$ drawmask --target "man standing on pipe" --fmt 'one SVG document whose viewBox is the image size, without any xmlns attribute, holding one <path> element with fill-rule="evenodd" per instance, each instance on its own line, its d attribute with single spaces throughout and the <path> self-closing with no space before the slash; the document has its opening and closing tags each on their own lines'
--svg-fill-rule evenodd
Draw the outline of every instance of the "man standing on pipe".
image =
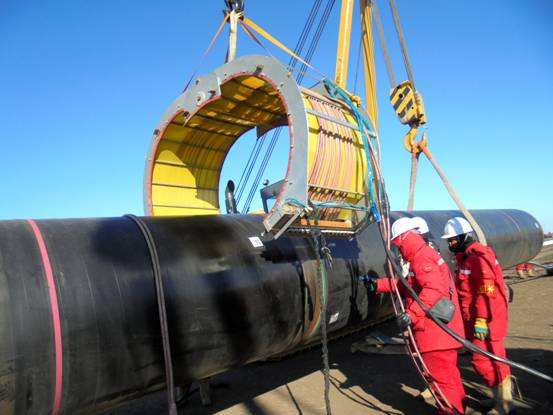
<svg viewBox="0 0 553 415">
<path fill-rule="evenodd" d="M 409 281 L 417 294 L 425 305 L 430 309 L 443 298 L 450 299 L 455 305 L 455 312 L 448 326 L 458 333 L 462 333 L 463 329 L 456 292 L 454 288 L 449 269 L 440 255 L 428 245 L 417 231 L 417 224 L 409 218 L 399 218 L 392 226 L 392 242 L 399 250 L 403 258 L 410 263 L 410 273 Z M 457 364 L 457 350 L 461 347 L 460 343 L 453 339 L 428 317 L 414 299 L 407 295 L 400 284 L 399 291 L 407 297 L 405 303 L 405 313 L 398 315 L 398 324 L 402 330 L 412 325 L 414 337 L 423 359 L 432 377 L 455 411 L 459 413 L 464 413 L 464 406 L 465 394 Z M 390 279 L 364 276 L 368 289 L 373 292 L 390 292 L 392 288 Z"/>
<path fill-rule="evenodd" d="M 501 357 L 506 358 L 504 339 L 507 334 L 508 320 L 508 298 L 501 268 L 492 249 L 474 240 L 473 229 L 467 220 L 461 217 L 456 217 L 449 220 L 445 225 L 443 238 L 447 240 L 450 250 L 455 253 L 458 266 L 457 277 L 457 287 L 466 336 L 478 347 Z M 482 402 L 482 404 L 494 408 L 492 413 L 501 414 L 508 414 L 512 409 L 512 387 L 509 366 L 492 360 L 474 352 L 472 360 L 475 371 L 481 375 L 488 386 L 493 388 L 494 399 Z"/>
</svg>

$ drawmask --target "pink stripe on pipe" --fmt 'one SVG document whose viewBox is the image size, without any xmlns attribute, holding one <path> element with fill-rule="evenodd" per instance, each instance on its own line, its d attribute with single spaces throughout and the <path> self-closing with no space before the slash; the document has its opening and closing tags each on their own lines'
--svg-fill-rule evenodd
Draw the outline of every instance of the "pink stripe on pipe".
<svg viewBox="0 0 553 415">
<path fill-rule="evenodd" d="M 61 405 L 62 383 L 62 351 L 61 324 L 56 287 L 55 288 L 54 275 L 52 269 L 51 264 L 45 243 L 42 234 L 35 221 L 29 219 L 27 221 L 31 227 L 37 241 L 44 269 L 45 276 L 47 281 L 50 301 L 54 333 L 55 353 L 55 385 L 54 402 L 52 410 L 52 415 L 58 415 Z"/>
</svg>

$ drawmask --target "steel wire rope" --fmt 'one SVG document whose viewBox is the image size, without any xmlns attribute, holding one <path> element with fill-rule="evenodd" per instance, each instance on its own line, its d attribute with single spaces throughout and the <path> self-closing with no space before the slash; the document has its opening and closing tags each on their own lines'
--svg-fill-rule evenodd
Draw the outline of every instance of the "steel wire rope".
<svg viewBox="0 0 553 415">
<path fill-rule="evenodd" d="M 262 147 L 265 141 L 267 134 L 263 134 L 256 142 L 250 154 L 250 156 L 240 178 L 237 188 L 237 195 L 236 202 L 239 203 L 250 177 Z M 319 11 L 322 0 L 316 0 L 313 4 L 297 42 L 293 52 L 297 53 L 301 53 L 311 30 L 313 23 Z M 288 65 L 294 67 L 298 60 L 291 56 Z"/>
<path fill-rule="evenodd" d="M 271 140 L 253 183 L 246 201 L 243 207 L 242 213 L 248 213 L 250 207 L 262 177 L 268 164 L 282 130 L 282 128 L 278 128 L 273 133 Z M 315 32 L 312 39 L 306 55 L 305 62 L 310 63 L 311 60 L 318 45 L 319 41 L 335 3 L 335 0 L 328 0 Z M 308 66 L 303 62 L 296 79 L 298 84 L 300 84 L 304 76 Z"/>
<path fill-rule="evenodd" d="M 408 78 L 414 90 L 416 90 L 412 68 L 408 53 L 406 41 L 403 32 L 395 0 L 388 0 L 389 4 L 392 14 L 396 31 L 400 45 L 401 50 L 405 69 L 407 73 Z"/>
<path fill-rule="evenodd" d="M 250 154 L 248 161 L 243 171 L 238 184 L 237 188 L 236 205 L 240 202 L 242 195 L 250 176 L 265 140 L 266 134 L 263 134 L 255 143 Z"/>
<path fill-rule="evenodd" d="M 354 95 L 357 95 L 357 91 L 358 77 L 359 71 L 360 61 L 362 46 L 362 36 L 360 36 L 358 48 L 356 66 L 355 64 L 356 69 L 355 73 L 353 91 Z"/>
<path fill-rule="evenodd" d="M 310 59 L 311 60 L 319 41 L 335 3 L 335 0 L 329 0 L 322 15 L 313 38 L 309 49 L 306 55 L 306 62 L 310 63 Z M 308 68 L 306 64 L 302 62 L 298 75 L 298 83 L 302 81 Z"/>
<path fill-rule="evenodd" d="M 242 211 L 244 213 L 248 212 L 262 177 L 265 171 L 279 138 L 282 128 L 278 128 L 272 132 L 272 136 L 263 159 L 260 165 L 251 187 Z M 328 18 L 328 4 L 335 1 L 333 0 L 329 0 L 317 27 L 315 34 L 310 44 L 306 57 L 308 63 L 313 53 L 312 49 L 313 41 L 316 37 L 318 32 L 320 31 L 321 22 L 324 18 L 325 24 Z M 289 64 L 290 69 L 293 70 L 297 64 L 298 60 L 293 57 L 291 57 Z M 300 83 L 303 78 L 301 70 L 297 77 L 297 82 Z M 315 17 L 319 10 L 321 1 L 316 2 L 317 8 L 313 18 Z M 297 53 L 301 53 L 305 44 L 306 36 L 301 45 L 301 49 Z M 314 19 L 312 19 L 311 24 L 307 33 L 308 35 L 311 30 L 312 24 Z M 303 62 L 302 64 L 302 68 L 307 67 Z"/>
<path fill-rule="evenodd" d="M 377 1 L 371 2 L 373 9 L 373 17 L 376 25 L 378 38 L 380 47 L 383 57 L 391 89 L 395 88 L 397 84 L 387 46 L 386 40 L 378 7 Z"/>
</svg>

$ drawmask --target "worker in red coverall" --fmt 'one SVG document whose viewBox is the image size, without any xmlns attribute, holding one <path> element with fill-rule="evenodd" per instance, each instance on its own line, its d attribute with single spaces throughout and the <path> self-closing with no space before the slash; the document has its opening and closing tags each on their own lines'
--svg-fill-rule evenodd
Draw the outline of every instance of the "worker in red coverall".
<svg viewBox="0 0 553 415">
<path fill-rule="evenodd" d="M 506 354 L 504 340 L 507 334 L 508 320 L 508 296 L 501 268 L 492 249 L 476 241 L 473 236 L 473 230 L 467 219 L 456 217 L 449 220 L 444 227 L 444 234 L 442 238 L 447 239 L 449 248 L 456 256 L 458 266 L 457 287 L 466 336 L 477 346 L 498 356 L 505 358 Z M 488 386 L 492 388 L 494 393 L 494 399 L 488 400 L 482 403 L 494 408 L 492 413 L 505 414 L 512 410 L 512 387 L 509 366 L 498 362 L 474 352 L 472 360 L 475 371 L 481 375 Z"/>
<path fill-rule="evenodd" d="M 426 315 L 420 306 L 407 292 L 402 285 L 397 285 L 401 293 L 405 298 L 405 313 L 398 315 L 398 324 L 402 330 L 411 325 L 416 343 L 424 361 L 432 377 L 446 398 L 454 409 L 443 411 L 437 413 L 464 413 L 464 406 L 465 394 L 457 364 L 457 351 L 462 345 L 446 333 Z M 459 311 L 457 296 L 449 269 L 440 255 L 428 245 L 416 230 L 417 224 L 409 218 L 400 218 L 393 223 L 392 230 L 392 242 L 399 250 L 404 260 L 410 262 L 410 274 L 409 281 L 422 302 L 430 309 L 442 298 L 450 299 L 454 303 L 456 308 L 454 316 L 448 326 L 459 334 L 463 332 L 462 320 Z M 374 292 L 387 292 L 392 291 L 391 280 L 387 278 L 379 278 L 364 276 L 368 289 Z"/>
</svg>

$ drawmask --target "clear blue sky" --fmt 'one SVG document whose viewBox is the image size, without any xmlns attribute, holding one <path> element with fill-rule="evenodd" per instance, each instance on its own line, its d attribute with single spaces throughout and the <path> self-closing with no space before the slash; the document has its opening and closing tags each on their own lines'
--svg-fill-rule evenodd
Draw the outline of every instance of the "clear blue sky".
<svg viewBox="0 0 553 415">
<path fill-rule="evenodd" d="M 0 8 L 0 138 L 3 156 L 0 171 L 3 183 L 0 219 L 27 218 L 113 216 L 131 212 L 141 214 L 143 167 L 152 132 L 166 107 L 180 93 L 220 20 L 224 1 L 104 1 L 60 0 L 53 2 L 4 0 Z M 423 93 L 429 119 L 428 131 L 432 150 L 470 208 L 519 208 L 534 214 L 547 230 L 553 231 L 552 140 L 553 92 L 553 3 L 547 0 L 519 1 L 509 0 L 450 2 L 397 0 L 408 42 L 418 89 Z M 400 142 L 406 129 L 397 122 L 387 101 L 388 86 L 382 61 L 378 54 L 379 96 L 384 169 L 393 209 L 405 208 L 409 169 L 409 156 Z M 251 1 L 246 1 L 246 14 L 293 48 L 313 1 Z M 447 209 L 454 206 L 427 162 L 421 165 L 416 207 L 420 209 Z M 314 58 L 315 65 L 328 75 L 333 74 L 339 0 Z M 226 165 L 222 178 L 236 177 L 253 143 L 245 137 L 232 152 L 233 166 Z M 380 3 L 398 79 L 404 77 L 389 13 L 384 1 Z M 201 67 L 200 74 L 222 63 L 226 47 L 223 39 Z M 239 41 L 239 54 L 264 52 L 241 33 Z M 350 89 L 353 85 L 359 36 L 355 29 L 350 71 Z M 268 179 L 279 179 L 282 156 L 277 156 Z M 275 51 L 283 62 L 289 58 Z"/>
</svg>

